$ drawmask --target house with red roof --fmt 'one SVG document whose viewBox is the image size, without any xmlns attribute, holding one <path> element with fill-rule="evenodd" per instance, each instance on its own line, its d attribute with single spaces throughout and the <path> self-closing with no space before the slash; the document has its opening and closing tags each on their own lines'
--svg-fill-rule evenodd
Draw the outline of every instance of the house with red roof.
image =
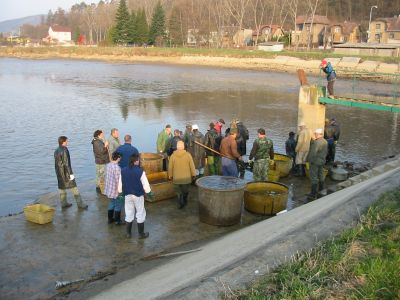
<svg viewBox="0 0 400 300">
<path fill-rule="evenodd" d="M 283 37 L 284 33 L 282 26 L 274 24 L 270 24 L 272 25 L 264 25 L 260 26 L 259 30 L 253 30 L 252 37 L 253 37 L 253 41 L 256 42 L 258 38 L 258 42 L 267 42 L 269 41 L 279 39 L 277 38 Z"/>
<path fill-rule="evenodd" d="M 336 23 L 332 25 L 330 29 L 331 35 L 331 40 L 333 44 L 352 43 L 357 43 L 361 42 L 361 37 L 360 24 L 354 22 L 350 22 L 346 21 L 342 23 Z"/>
<path fill-rule="evenodd" d="M 291 32 L 291 44 L 298 46 L 305 46 L 309 45 L 315 47 L 322 46 L 328 41 L 330 34 L 329 28 L 330 26 L 330 20 L 325 16 L 319 15 L 309 16 L 301 15 L 296 18 L 296 29 Z"/>
<path fill-rule="evenodd" d="M 398 17 L 397 15 L 391 18 L 379 18 L 371 22 L 369 28 L 369 36 L 368 43 L 400 43 L 400 14 Z"/>
<path fill-rule="evenodd" d="M 55 25 L 51 25 L 53 26 L 50 26 L 48 31 L 48 35 L 46 38 L 47 41 L 51 43 L 51 42 L 55 43 L 66 44 L 71 43 L 72 38 L 71 37 L 71 29 L 67 27 L 63 26 Z"/>
</svg>

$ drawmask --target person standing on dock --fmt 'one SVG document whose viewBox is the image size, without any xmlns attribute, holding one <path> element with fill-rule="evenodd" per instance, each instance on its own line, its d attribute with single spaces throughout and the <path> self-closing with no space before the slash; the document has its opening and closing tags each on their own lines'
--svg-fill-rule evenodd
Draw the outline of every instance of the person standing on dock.
<svg viewBox="0 0 400 300">
<path fill-rule="evenodd" d="M 337 77 L 336 73 L 333 67 L 330 62 L 329 62 L 325 59 L 323 59 L 320 66 L 321 70 L 328 76 L 326 77 L 328 82 L 327 87 L 329 96 L 328 94 L 329 99 L 330 98 L 334 98 L 334 84 Z"/>
<path fill-rule="evenodd" d="M 57 176 L 58 186 L 62 209 L 67 208 L 72 206 L 72 204 L 67 202 L 67 194 L 66 190 L 71 189 L 78 207 L 82 209 L 87 209 L 89 205 L 87 205 L 82 201 L 81 196 L 76 184 L 75 177 L 72 170 L 70 156 L 68 148 L 68 138 L 65 136 L 59 136 L 58 141 L 59 147 L 55 150 L 54 154 L 55 164 L 55 171 Z"/>
<path fill-rule="evenodd" d="M 119 130 L 116 128 L 112 128 L 111 131 L 110 137 L 108 139 L 108 144 L 109 142 L 108 149 L 110 158 L 111 160 L 112 155 L 116 149 L 120 146 L 119 134 Z"/>
<path fill-rule="evenodd" d="M 149 233 L 144 231 L 144 224 L 146 216 L 146 211 L 144 205 L 144 196 L 145 192 L 150 199 L 154 199 L 154 194 L 152 191 L 146 175 L 142 168 L 139 165 L 139 154 L 133 154 L 130 158 L 129 165 L 121 170 L 122 184 L 122 189 L 125 196 L 125 210 L 126 232 L 126 237 L 131 238 L 132 223 L 136 216 L 139 238 L 140 239 L 148 238 Z"/>
<path fill-rule="evenodd" d="M 300 122 L 299 126 L 299 130 L 297 136 L 297 142 L 295 150 L 296 152 L 296 164 L 298 167 L 298 172 L 296 176 L 304 177 L 305 175 L 305 169 L 306 159 L 310 148 L 311 136 L 311 132 L 306 126 L 304 122 Z"/>
<path fill-rule="evenodd" d="M 106 164 L 110 161 L 108 150 L 108 141 L 104 141 L 104 132 L 101 130 L 96 130 L 93 135 L 92 145 L 93 147 L 93 151 L 95 159 L 96 169 L 96 192 L 101 193 L 102 191 L 101 186 L 104 186 L 104 182 L 105 168 Z"/>
<path fill-rule="evenodd" d="M 181 131 L 179 129 L 175 129 L 174 131 L 174 135 L 172 139 L 170 139 L 170 143 L 169 144 L 167 153 L 169 157 L 171 156 L 173 152 L 177 150 L 177 143 L 178 141 L 182 141 L 184 139 L 181 136 Z"/>
<path fill-rule="evenodd" d="M 215 122 L 214 127 L 217 133 L 220 135 L 222 134 L 222 128 L 224 124 L 225 126 L 225 122 L 221 117 L 219 120 Z"/>
<path fill-rule="evenodd" d="M 256 181 L 268 181 L 269 161 L 274 159 L 274 153 L 273 144 L 272 140 L 266 137 L 265 129 L 261 128 L 257 130 L 258 138 L 254 141 L 252 149 L 249 158 L 251 161 L 254 157 L 255 162 L 253 168 L 253 179 Z"/>
<path fill-rule="evenodd" d="M 168 178 L 173 181 L 174 187 L 178 197 L 178 208 L 181 209 L 187 205 L 187 201 L 189 192 L 189 186 L 196 175 L 195 165 L 191 154 L 184 149 L 184 141 L 177 141 L 177 150 L 173 152 L 170 158 L 169 166 L 168 171 Z"/>
<path fill-rule="evenodd" d="M 164 157 L 163 162 L 163 170 L 166 171 L 168 167 L 168 149 L 167 149 L 170 142 L 169 140 L 173 138 L 172 133 L 171 125 L 167 124 L 163 130 L 158 134 L 157 143 L 157 152 L 163 156 Z"/>
<path fill-rule="evenodd" d="M 311 143 L 310 150 L 308 156 L 308 161 L 310 165 L 311 192 L 311 193 L 307 195 L 307 200 L 314 200 L 318 198 L 318 193 L 324 189 L 324 182 L 325 178 L 324 171 L 324 166 L 326 161 L 326 157 L 328 152 L 328 145 L 327 141 L 323 137 L 324 133 L 323 129 L 316 129 L 314 133 L 315 138 Z"/>
<path fill-rule="evenodd" d="M 235 160 L 243 160 L 237 149 L 236 137 L 238 132 L 237 128 L 231 128 L 228 135 L 221 142 L 220 148 L 220 152 L 222 157 L 221 162 L 222 160 L 222 176 L 229 176 L 238 177 L 239 173 L 237 165 Z"/>
<path fill-rule="evenodd" d="M 122 168 L 127 167 L 129 164 L 129 160 L 131 155 L 135 154 L 139 155 L 139 151 L 136 147 L 132 146 L 132 139 L 131 135 L 128 134 L 124 136 L 124 144 L 118 147 L 116 150 L 121 156 L 121 160 L 119 162 L 119 166 Z"/>
</svg>

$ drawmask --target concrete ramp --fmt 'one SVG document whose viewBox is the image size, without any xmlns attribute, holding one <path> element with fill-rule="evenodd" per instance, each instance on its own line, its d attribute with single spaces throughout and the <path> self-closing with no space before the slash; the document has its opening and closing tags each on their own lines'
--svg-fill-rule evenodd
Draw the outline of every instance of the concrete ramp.
<svg viewBox="0 0 400 300">
<path fill-rule="evenodd" d="M 377 199 L 379 195 L 398 186 L 400 182 L 400 168 L 395 166 L 398 162 L 382 167 L 382 174 L 363 180 L 356 184 L 285 213 L 232 233 L 204 246 L 201 251 L 190 253 L 119 284 L 99 294 L 91 299 L 216 299 L 233 289 L 244 286 L 260 274 L 268 274 L 272 268 L 287 260 L 299 251 L 305 250 L 315 246 L 318 241 L 329 238 L 332 234 L 337 233 L 350 224 L 364 210 Z"/>
</svg>

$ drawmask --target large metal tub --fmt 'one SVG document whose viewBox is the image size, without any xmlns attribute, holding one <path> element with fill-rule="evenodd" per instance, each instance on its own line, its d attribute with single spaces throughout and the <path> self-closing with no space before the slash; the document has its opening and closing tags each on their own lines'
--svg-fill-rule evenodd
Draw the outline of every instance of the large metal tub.
<svg viewBox="0 0 400 300">
<path fill-rule="evenodd" d="M 246 210 L 255 213 L 263 215 L 274 215 L 281 211 L 286 209 L 287 205 L 288 195 L 289 188 L 285 185 L 280 183 L 274 182 L 256 181 L 247 183 L 244 194 L 244 201 Z"/>
<path fill-rule="evenodd" d="M 278 153 L 275 153 L 274 156 L 274 161 L 276 166 L 276 170 L 279 171 L 280 177 L 285 177 L 289 175 L 290 171 L 292 168 L 293 162 L 292 158 L 286 155 Z"/>
<path fill-rule="evenodd" d="M 163 155 L 156 153 L 140 153 L 140 166 L 143 168 L 147 175 L 155 173 L 162 172 L 163 170 Z"/>
<path fill-rule="evenodd" d="M 244 190 L 246 183 L 244 180 L 235 177 L 223 176 L 207 176 L 201 178 L 196 181 L 196 185 L 198 186 L 199 212 L 200 221 L 211 225 L 222 226 L 227 226 L 236 224 L 240 222 L 242 209 Z"/>
</svg>

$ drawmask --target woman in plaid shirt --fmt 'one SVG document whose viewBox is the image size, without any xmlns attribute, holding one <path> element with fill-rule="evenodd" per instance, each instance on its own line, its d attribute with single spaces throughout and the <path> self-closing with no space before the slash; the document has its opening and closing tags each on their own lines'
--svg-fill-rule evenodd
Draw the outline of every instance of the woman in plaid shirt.
<svg viewBox="0 0 400 300">
<path fill-rule="evenodd" d="M 119 153 L 115 152 L 112 155 L 111 162 L 106 165 L 106 169 L 105 184 L 104 194 L 108 197 L 110 201 L 108 207 L 108 223 L 111 224 L 114 220 L 116 225 L 124 224 L 121 220 L 122 198 L 117 196 L 122 192 L 121 169 L 118 163 L 120 162 L 121 156 Z"/>
</svg>

